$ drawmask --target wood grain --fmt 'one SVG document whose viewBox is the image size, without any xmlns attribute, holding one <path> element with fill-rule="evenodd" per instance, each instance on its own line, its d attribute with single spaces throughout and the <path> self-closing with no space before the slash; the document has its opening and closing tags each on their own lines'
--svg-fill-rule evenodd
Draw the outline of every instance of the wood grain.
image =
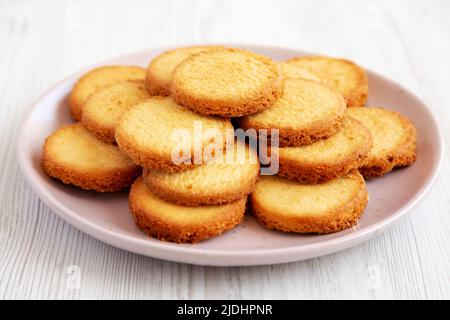
<svg viewBox="0 0 450 320">
<path fill-rule="evenodd" d="M 219 268 L 192 266 L 151 259 L 114 248 L 84 234 L 57 217 L 37 198 L 20 173 L 15 158 L 14 148 L 19 126 L 33 100 L 54 83 L 81 68 L 109 57 L 151 47 L 200 42 L 240 42 L 286 46 L 353 59 L 361 64 L 397 81 L 420 96 L 438 114 L 445 137 L 450 136 L 450 91 L 448 87 L 448 75 L 450 70 L 449 1 L 345 1 L 276 1 L 70 1 L 9 0 L 0 2 L 0 205 L 0 298 L 72 299 L 172 299 L 226 299 L 273 298 L 277 299 L 348 298 L 378 299 L 383 298 L 450 298 L 450 165 L 446 157 L 440 177 L 426 199 L 415 210 L 414 214 L 390 230 L 361 245 L 345 251 L 309 261 L 262 267 Z"/>
</svg>

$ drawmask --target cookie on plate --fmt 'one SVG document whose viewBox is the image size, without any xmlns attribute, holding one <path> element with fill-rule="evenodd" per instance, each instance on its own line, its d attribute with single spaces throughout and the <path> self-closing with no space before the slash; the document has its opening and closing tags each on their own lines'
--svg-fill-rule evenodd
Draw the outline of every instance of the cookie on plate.
<svg viewBox="0 0 450 320">
<path fill-rule="evenodd" d="M 319 77 L 321 82 L 340 91 L 346 100 L 348 106 L 362 106 L 366 103 L 368 95 L 368 81 L 366 73 L 364 69 L 352 62 L 344 59 L 316 56 L 304 56 L 290 59 L 282 63 L 286 77 L 297 77 L 299 72 L 304 72 L 305 69 L 311 73 Z"/>
<path fill-rule="evenodd" d="M 367 178 L 382 176 L 397 167 L 402 167 L 410 165 L 416 160 L 416 150 L 417 134 L 414 125 L 405 117 L 397 112 L 375 107 L 365 108 L 352 107 L 348 109 L 348 114 L 361 122 L 371 133 L 373 140 L 373 147 L 367 156 L 367 163 L 360 168 L 360 172 Z"/>
<path fill-rule="evenodd" d="M 216 115 L 224 117 L 236 117 L 250 114 L 261 111 L 270 107 L 282 91 L 282 77 L 278 65 L 270 59 L 241 49 L 229 49 L 224 48 L 205 51 L 192 55 L 177 66 L 172 75 L 172 94 L 175 101 L 199 113 L 207 115 Z"/>
<path fill-rule="evenodd" d="M 159 197 L 167 201 L 189 206 L 208 205 L 215 205 L 233 202 L 244 197 L 253 191 L 256 182 L 259 176 L 259 163 L 256 151 L 244 143 L 237 140 L 233 146 L 226 148 L 222 157 L 217 157 L 206 163 L 189 170 L 175 173 L 169 173 L 159 170 L 144 170 L 143 176 L 146 183 L 150 190 Z"/>
<path fill-rule="evenodd" d="M 128 66 L 114 65 L 112 66 L 105 66 L 96 68 L 83 75 L 75 84 L 69 98 L 71 113 L 72 117 L 76 120 L 80 122 L 82 114 L 82 108 L 89 96 L 100 88 L 106 85 L 119 81 L 128 80 L 145 79 L 145 69 L 137 66 Z"/>
<path fill-rule="evenodd" d="M 221 48 L 221 46 L 193 46 L 189 47 L 183 47 L 165 51 L 153 59 L 148 66 L 146 74 L 146 85 L 148 92 L 152 95 L 167 96 L 171 94 L 171 83 L 173 70 L 182 62 L 193 54 L 212 49 Z"/>
<path fill-rule="evenodd" d="M 84 189 L 93 190 L 100 192 L 111 192 L 120 190 L 129 187 L 141 173 L 141 168 L 134 163 L 128 156 L 120 151 L 118 147 L 104 143 L 83 127 L 80 123 L 76 123 L 62 127 L 49 136 L 44 143 L 41 165 L 45 173 L 51 177 L 61 180 L 63 183 L 75 185 Z"/>
<path fill-rule="evenodd" d="M 304 185 L 291 180 L 284 179 L 276 176 L 262 176 L 257 183 L 255 191 L 251 195 L 251 209 L 253 214 L 260 223 L 267 228 L 285 232 L 308 233 L 317 233 L 321 234 L 335 232 L 352 227 L 357 223 L 368 202 L 368 194 L 366 190 L 364 179 L 358 171 L 354 170 L 347 175 L 321 184 Z"/>
<path fill-rule="evenodd" d="M 327 139 L 323 139 L 308 145 L 297 147 L 286 147 L 278 148 L 279 162 L 279 169 L 277 174 L 282 177 L 297 181 L 304 184 L 319 183 L 334 179 L 346 174 L 352 170 L 357 169 L 366 163 L 366 156 L 372 147 L 372 140 L 371 135 L 367 128 L 358 121 L 350 117 L 345 117 L 343 127 L 338 133 Z"/>
<path fill-rule="evenodd" d="M 115 128 L 122 114 L 131 107 L 151 97 L 146 90 L 144 80 L 128 80 L 114 83 L 101 88 L 89 96 L 83 107 L 82 119 L 81 122 L 86 128 L 103 141 L 111 144 L 115 142 L 114 133 L 115 135 Z"/>
<path fill-rule="evenodd" d="M 185 170 L 198 164 L 214 155 L 215 151 L 223 148 L 227 142 L 234 137 L 233 127 L 229 119 L 203 116 L 175 103 L 171 97 L 165 97 L 155 96 L 138 104 L 123 114 L 115 130 L 115 138 L 119 148 L 129 155 L 135 162 L 147 168 L 159 169 L 171 172 Z"/>
<path fill-rule="evenodd" d="M 279 129 L 279 144 L 281 147 L 288 146 L 298 146 L 312 143 L 318 140 L 330 137 L 335 134 L 341 129 L 346 107 L 345 102 L 342 96 L 339 92 L 320 83 L 314 81 L 298 78 L 285 80 L 283 93 L 271 108 L 252 115 L 247 116 L 237 119 L 236 124 L 243 129 L 267 129 L 270 137 L 270 129 Z"/>
<path fill-rule="evenodd" d="M 167 202 L 159 198 L 147 187 L 142 178 L 138 178 L 131 188 L 129 198 L 129 207 L 137 225 L 142 231 L 151 236 L 160 240 L 181 243 L 195 243 L 218 235 L 233 228 L 244 221 L 247 196 L 234 202 L 218 206 L 206 206 L 194 207 L 184 206 Z"/>
</svg>

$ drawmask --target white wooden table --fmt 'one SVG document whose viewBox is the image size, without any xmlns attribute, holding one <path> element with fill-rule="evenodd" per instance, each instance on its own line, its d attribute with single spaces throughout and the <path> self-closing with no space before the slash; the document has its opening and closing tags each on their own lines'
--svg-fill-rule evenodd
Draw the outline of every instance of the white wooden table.
<svg viewBox="0 0 450 320">
<path fill-rule="evenodd" d="M 298 299 L 322 298 L 450 298 L 450 165 L 446 158 L 440 177 L 429 195 L 415 210 L 414 214 L 390 230 L 361 245 L 345 251 L 309 261 L 270 266 L 230 268 L 199 267 L 156 260 L 117 249 L 85 235 L 56 216 L 38 199 L 22 176 L 16 162 L 14 148 L 19 126 L 31 103 L 51 85 L 81 68 L 109 57 L 146 48 L 197 42 L 237 42 L 287 46 L 352 59 L 402 84 L 420 96 L 438 115 L 445 136 L 450 136 L 450 18 L 450 1 L 275 1 L 133 1 L 66 1 L 0 0 L 0 298 L 127 298 L 182 298 L 217 299 L 252 298 Z M 73 276 L 80 275 L 79 287 Z"/>
</svg>

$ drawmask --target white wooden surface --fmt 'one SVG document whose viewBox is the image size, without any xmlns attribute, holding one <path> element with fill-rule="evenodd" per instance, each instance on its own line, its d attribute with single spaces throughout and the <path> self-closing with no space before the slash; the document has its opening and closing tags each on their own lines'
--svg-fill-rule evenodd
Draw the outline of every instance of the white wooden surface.
<svg viewBox="0 0 450 320">
<path fill-rule="evenodd" d="M 273 298 L 277 299 L 346 298 L 450 298 L 450 164 L 446 159 L 439 179 L 429 195 L 410 217 L 389 231 L 364 244 L 345 251 L 309 261 L 271 266 L 230 268 L 199 267 L 162 261 L 137 255 L 111 247 L 84 234 L 57 217 L 34 194 L 20 173 L 15 158 L 14 147 L 19 125 L 33 100 L 54 83 L 85 66 L 115 55 L 152 47 L 199 42 L 242 42 L 285 46 L 350 58 L 399 82 L 420 96 L 439 116 L 445 137 L 450 135 L 450 94 L 449 85 L 450 63 L 450 1 L 316 1 L 180 1 L 82 1 L 0 0 L 0 298 L 117 298 L 121 299 L 146 298 L 208 298 Z"/>
</svg>

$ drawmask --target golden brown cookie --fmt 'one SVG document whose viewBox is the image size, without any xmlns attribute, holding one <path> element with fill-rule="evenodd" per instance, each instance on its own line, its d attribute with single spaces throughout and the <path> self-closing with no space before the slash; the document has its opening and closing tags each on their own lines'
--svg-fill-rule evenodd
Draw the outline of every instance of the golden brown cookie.
<svg viewBox="0 0 450 320">
<path fill-rule="evenodd" d="M 112 66 L 105 66 L 96 68 L 83 75 L 75 84 L 69 99 L 72 118 L 80 122 L 82 114 L 82 107 L 90 95 L 103 86 L 119 81 L 130 80 L 145 80 L 145 69 L 137 66 L 123 66 L 116 65 Z"/>
<path fill-rule="evenodd" d="M 146 183 L 152 192 L 162 199 L 171 202 L 183 205 L 191 206 L 206 205 L 216 205 L 233 202 L 244 197 L 253 191 L 256 182 L 259 176 L 259 163 L 256 151 L 243 143 L 236 141 L 234 146 L 228 147 L 221 158 L 216 158 L 204 164 L 197 166 L 193 169 L 175 173 L 169 173 L 159 170 L 144 170 L 143 176 Z"/>
<path fill-rule="evenodd" d="M 200 157 L 195 157 L 195 149 L 199 150 L 200 155 L 213 155 L 216 149 L 214 145 L 222 149 L 228 140 L 233 139 L 234 133 L 230 120 L 221 118 L 203 116 L 175 103 L 172 98 L 155 96 L 135 106 L 123 114 L 115 130 L 115 137 L 120 149 L 126 153 L 137 163 L 147 168 L 159 169 L 171 172 L 184 170 L 202 162 L 194 161 Z M 199 148 L 195 148 L 194 142 L 197 138 Z"/>
<path fill-rule="evenodd" d="M 89 96 L 83 107 L 82 120 L 82 124 L 98 138 L 110 144 L 115 143 L 114 133 L 115 135 L 115 128 L 122 114 L 131 107 L 151 97 L 146 90 L 144 80 L 128 80 L 114 83 L 101 88 Z"/>
<path fill-rule="evenodd" d="M 286 232 L 307 233 L 317 233 L 321 234 L 335 232 L 352 227 L 357 223 L 367 204 L 368 198 L 364 180 L 356 169 L 347 175 L 321 184 L 306 185 L 275 176 L 262 176 L 257 183 L 255 191 L 251 195 L 251 206 L 253 214 L 260 223 L 267 228 Z"/>
<path fill-rule="evenodd" d="M 373 139 L 373 147 L 367 156 L 367 163 L 359 169 L 365 178 L 382 176 L 397 167 L 402 167 L 410 165 L 416 160 L 416 147 L 417 135 L 415 127 L 408 119 L 397 112 L 375 107 L 365 108 L 352 107 L 348 109 L 348 115 L 358 120 L 367 127 L 371 134 Z"/>
<path fill-rule="evenodd" d="M 274 102 L 276 98 L 282 91 L 282 76 L 277 64 L 270 59 L 244 50 L 224 48 L 206 51 L 192 55 L 177 66 L 172 75 L 172 93 L 175 101 L 199 113 L 207 115 L 216 115 L 224 117 L 236 117 L 251 114 L 269 108 Z"/>
<path fill-rule="evenodd" d="M 221 46 L 192 46 L 190 47 L 183 47 L 165 51 L 153 59 L 148 66 L 146 74 L 146 85 L 148 92 L 152 95 L 167 96 L 171 94 L 172 71 L 182 62 L 193 54 L 212 49 L 221 48 Z"/>
<path fill-rule="evenodd" d="M 265 110 L 258 113 L 240 118 L 236 120 L 237 125 L 244 129 L 267 129 L 270 137 L 270 129 L 279 129 L 279 144 L 281 147 L 288 146 L 298 146 L 312 143 L 320 139 L 327 138 L 335 134 L 341 129 L 346 107 L 345 102 L 341 94 L 337 91 L 317 82 L 298 78 L 294 79 L 286 79 L 283 93 L 271 108 Z"/>
<path fill-rule="evenodd" d="M 309 72 L 319 77 L 321 82 L 340 91 L 346 100 L 348 106 L 362 106 L 366 103 L 368 95 L 368 81 L 366 73 L 364 69 L 349 60 L 326 57 L 314 56 L 305 56 L 296 58 L 290 59 L 282 63 L 286 77 L 297 77 L 299 72 L 304 72 L 305 68 Z"/>
<path fill-rule="evenodd" d="M 45 141 L 41 163 L 43 170 L 50 176 L 58 179 L 67 184 L 72 184 L 87 190 L 93 190 L 101 192 L 108 192 L 117 191 L 129 187 L 133 182 L 141 173 L 141 168 L 135 164 L 129 157 L 120 151 L 118 147 L 103 142 L 98 139 L 79 123 L 62 127 L 49 136 Z"/>
<path fill-rule="evenodd" d="M 323 139 L 308 145 L 297 147 L 286 147 L 278 148 L 279 160 L 279 169 L 277 174 L 282 177 L 286 178 L 307 184 L 324 182 L 344 175 L 353 170 L 357 169 L 366 163 L 366 156 L 372 147 L 372 140 L 370 132 L 358 121 L 350 117 L 345 117 L 343 127 L 338 133 L 327 139 Z"/>
<path fill-rule="evenodd" d="M 233 228 L 243 222 L 247 197 L 243 198 L 231 203 L 219 206 L 206 206 L 194 207 L 184 206 L 167 202 L 159 198 L 147 187 L 142 178 L 138 178 L 132 186 L 129 197 L 129 205 L 137 226 L 144 232 L 149 235 L 160 240 L 181 243 L 193 243 L 201 241 L 223 233 Z"/>
</svg>

